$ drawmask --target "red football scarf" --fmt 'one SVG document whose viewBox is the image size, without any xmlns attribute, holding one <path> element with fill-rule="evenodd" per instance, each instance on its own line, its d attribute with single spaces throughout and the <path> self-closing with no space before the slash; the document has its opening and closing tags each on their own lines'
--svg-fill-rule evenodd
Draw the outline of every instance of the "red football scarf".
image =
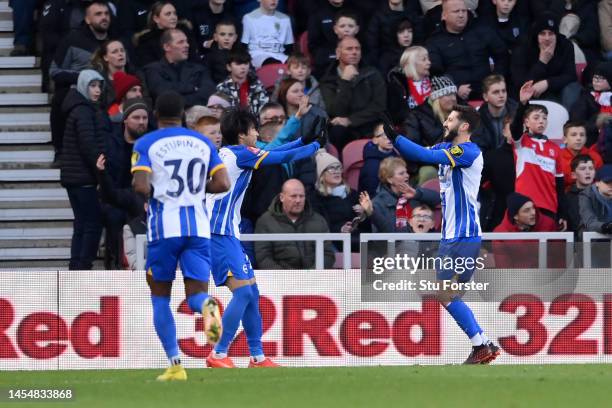
<svg viewBox="0 0 612 408">
<path fill-rule="evenodd" d="M 407 81 L 410 93 L 417 105 L 417 106 L 421 105 L 430 94 L 431 92 L 431 84 L 429 78 L 424 78 L 422 81 L 422 90 L 420 93 L 418 90 L 412 79 L 408 78 Z"/>
</svg>

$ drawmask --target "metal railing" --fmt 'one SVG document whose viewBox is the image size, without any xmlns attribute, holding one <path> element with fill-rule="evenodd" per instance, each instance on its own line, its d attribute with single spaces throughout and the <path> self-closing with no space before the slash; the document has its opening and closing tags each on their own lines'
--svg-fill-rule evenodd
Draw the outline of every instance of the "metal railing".
<svg viewBox="0 0 612 408">
<path fill-rule="evenodd" d="M 551 241 L 557 241 L 562 240 L 568 243 L 574 243 L 574 237 L 573 232 L 490 232 L 482 234 L 482 241 L 538 241 L 538 268 L 545 268 L 547 261 L 547 245 L 541 245 Z M 440 233 L 368 233 L 360 235 L 360 242 L 365 243 L 372 241 L 388 241 L 388 254 L 395 254 L 395 241 L 429 241 L 433 242 L 440 241 Z M 572 258 L 572 253 L 566 250 L 566 259 L 568 266 Z"/>
<path fill-rule="evenodd" d="M 351 235 L 347 233 L 309 233 L 305 234 L 242 234 L 240 240 L 250 242 L 315 241 L 315 269 L 324 269 L 324 242 L 329 241 L 342 241 L 342 256 L 344 269 L 351 269 Z M 505 232 L 503 233 L 483 233 L 482 240 L 487 241 L 501 240 L 508 241 L 537 241 L 541 244 L 545 244 L 549 241 L 564 241 L 568 243 L 574 243 L 574 235 L 570 232 Z M 387 241 L 389 250 L 395 251 L 395 241 L 440 241 L 440 233 L 365 233 L 360 235 L 360 242 L 365 243 L 372 241 Z M 143 270 L 145 266 L 146 235 L 136 235 L 136 242 L 136 269 Z M 539 244 L 538 255 L 538 264 L 540 268 L 546 267 L 547 253 L 547 246 Z M 596 238 L 611 238 L 608 236 L 595 233 L 585 233 L 589 240 Z M 572 251 L 566 251 L 566 259 L 569 263 L 573 254 Z M 590 251 L 589 253 L 589 267 L 590 265 Z"/>
<path fill-rule="evenodd" d="M 611 247 L 610 256 L 610 261 L 612 266 L 612 236 L 595 232 L 582 232 L 583 247 L 583 251 L 584 267 L 589 269 L 592 265 L 592 244 L 591 246 L 593 240 L 604 240 L 608 241 Z"/>
</svg>

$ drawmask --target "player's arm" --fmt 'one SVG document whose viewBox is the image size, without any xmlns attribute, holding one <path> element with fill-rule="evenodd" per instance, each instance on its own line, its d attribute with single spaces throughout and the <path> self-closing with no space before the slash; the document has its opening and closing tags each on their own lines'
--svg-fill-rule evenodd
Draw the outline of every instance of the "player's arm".
<svg viewBox="0 0 612 408">
<path fill-rule="evenodd" d="M 223 193 L 227 191 L 231 188 L 231 183 L 226 167 L 222 165 L 213 173 L 211 170 L 212 176 L 208 181 L 206 187 L 206 191 L 209 193 Z"/>
<path fill-rule="evenodd" d="M 304 144 L 301 138 L 298 138 L 297 140 L 290 142 L 286 143 L 282 145 L 271 148 L 268 148 L 269 144 L 264 150 L 271 151 L 278 151 L 276 152 L 290 150 L 299 147 L 304 146 Z"/>
<path fill-rule="evenodd" d="M 403 135 L 399 135 L 395 138 L 394 145 L 396 149 L 397 149 L 401 156 L 408 160 L 413 161 L 432 164 L 438 164 L 455 166 L 455 161 L 447 150 L 444 149 L 436 150 L 425 148 L 418 144 L 411 141 Z"/>
<path fill-rule="evenodd" d="M 211 153 L 209 162 L 208 181 L 206 187 L 206 191 L 209 193 L 223 193 L 227 191 L 231 188 L 231 181 L 226 167 L 215 148 L 207 138 L 205 141 L 209 145 Z"/>
<path fill-rule="evenodd" d="M 151 187 L 150 176 L 152 172 L 151 163 L 148 156 L 148 152 L 146 146 L 143 146 L 142 139 L 134 145 L 131 161 L 132 166 L 131 171 L 133 175 L 132 185 L 135 192 L 143 195 L 147 200 L 150 196 L 151 192 Z"/>
<path fill-rule="evenodd" d="M 150 173 L 146 171 L 141 170 L 137 170 L 133 172 L 133 179 L 132 184 L 135 192 L 143 195 L 148 199 L 150 196 L 151 190 L 150 177 Z"/>
</svg>

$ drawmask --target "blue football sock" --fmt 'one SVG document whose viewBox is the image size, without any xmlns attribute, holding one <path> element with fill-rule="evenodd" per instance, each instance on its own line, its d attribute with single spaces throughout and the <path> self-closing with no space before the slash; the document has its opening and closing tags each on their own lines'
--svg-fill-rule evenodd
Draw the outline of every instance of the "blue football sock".
<svg viewBox="0 0 612 408">
<path fill-rule="evenodd" d="M 253 284 L 251 288 L 253 296 L 251 301 L 246 308 L 242 319 L 242 323 L 246 336 L 251 356 L 256 357 L 260 357 L 264 355 L 261 339 L 263 333 L 262 324 L 262 320 L 259 308 L 259 299 L 260 295 L 257 284 Z"/>
<path fill-rule="evenodd" d="M 191 295 L 187 297 L 187 301 L 190 308 L 194 313 L 202 313 L 202 306 L 205 300 L 209 298 L 210 297 L 208 293 L 202 292 L 198 292 L 198 293 Z"/>
<path fill-rule="evenodd" d="M 448 304 L 446 308 L 450 315 L 452 316 L 459 326 L 470 339 L 481 332 L 483 331 L 478 324 L 472 311 L 460 298 L 455 298 L 452 302 Z"/>
<path fill-rule="evenodd" d="M 153 306 L 153 318 L 155 329 L 169 360 L 176 359 L 179 354 L 179 349 L 177 339 L 176 328 L 175 321 L 170 306 L 170 297 L 156 296 L 152 295 L 151 298 Z"/>
<path fill-rule="evenodd" d="M 253 296 L 251 288 L 249 285 L 234 289 L 232 298 L 224 312 L 222 319 L 223 329 L 222 335 L 214 350 L 217 353 L 227 353 L 229 346 L 235 335 L 246 308 Z"/>
</svg>

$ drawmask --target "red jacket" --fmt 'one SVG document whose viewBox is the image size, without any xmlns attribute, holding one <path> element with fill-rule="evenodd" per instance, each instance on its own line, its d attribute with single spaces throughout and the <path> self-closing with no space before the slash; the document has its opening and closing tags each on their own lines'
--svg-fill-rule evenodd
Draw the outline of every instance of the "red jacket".
<svg viewBox="0 0 612 408">
<path fill-rule="evenodd" d="M 561 153 L 562 169 L 564 176 L 564 181 L 565 191 L 576 181 L 571 177 L 571 162 L 575 155 L 567 147 L 562 149 Z M 603 161 L 601 157 L 596 148 L 596 144 L 588 148 L 584 146 L 578 154 L 586 154 L 590 156 L 593 160 L 596 171 L 603 165 Z"/>
<path fill-rule="evenodd" d="M 493 249 L 496 268 L 538 268 L 539 240 L 534 240 L 508 241 L 499 240 L 501 241 L 493 241 Z M 522 230 L 513 222 L 510 220 L 507 210 L 502 221 L 492 232 L 544 232 L 557 231 L 557 226 L 552 218 L 540 216 L 539 212 L 536 208 L 536 224 L 530 229 L 526 231 Z M 552 250 L 551 245 L 565 244 L 563 243 L 549 244 L 548 251 L 549 266 L 553 266 L 550 261 L 558 257 L 554 253 L 559 251 Z"/>
</svg>

